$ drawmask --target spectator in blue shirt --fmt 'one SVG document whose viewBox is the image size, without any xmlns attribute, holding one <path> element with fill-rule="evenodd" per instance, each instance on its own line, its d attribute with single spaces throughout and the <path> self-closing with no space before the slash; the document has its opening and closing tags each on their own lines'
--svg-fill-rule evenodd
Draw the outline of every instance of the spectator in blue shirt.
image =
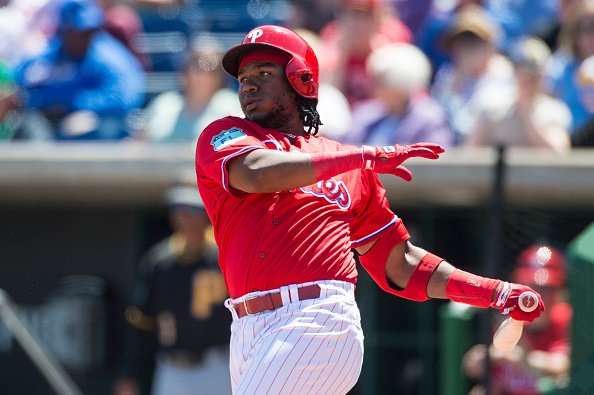
<svg viewBox="0 0 594 395">
<path fill-rule="evenodd" d="M 485 0 L 484 4 L 486 11 L 492 19 L 498 24 L 502 31 L 499 49 L 503 52 L 508 52 L 513 46 L 515 42 L 521 39 L 525 36 L 531 36 L 544 37 L 549 34 L 559 20 L 560 10 L 560 0 L 515 0 L 511 1 L 491 0 Z"/>
<path fill-rule="evenodd" d="M 19 137 L 29 139 L 87 140 L 117 140 L 127 136 L 126 118 L 130 111 L 142 105 L 144 98 L 144 78 L 142 68 L 133 55 L 119 42 L 103 30 L 104 14 L 100 7 L 91 0 L 66 0 L 59 11 L 59 28 L 45 52 L 21 64 L 16 73 L 16 80 L 23 90 L 25 103 L 30 114 L 23 123 Z"/>
<path fill-rule="evenodd" d="M 568 7 L 559 38 L 559 47 L 554 53 L 545 70 L 545 86 L 550 94 L 560 99 L 569 107 L 572 117 L 571 133 L 574 133 L 587 122 L 590 117 L 591 113 L 580 96 L 579 81 L 579 68 L 583 60 L 594 55 L 594 4 L 589 0 L 576 0 Z"/>
</svg>

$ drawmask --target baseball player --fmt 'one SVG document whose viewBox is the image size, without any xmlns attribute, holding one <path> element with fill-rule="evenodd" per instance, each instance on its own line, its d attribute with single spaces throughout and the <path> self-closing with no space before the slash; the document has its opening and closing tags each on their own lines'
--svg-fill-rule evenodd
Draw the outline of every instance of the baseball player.
<svg viewBox="0 0 594 395">
<path fill-rule="evenodd" d="M 213 245 L 208 236 L 211 225 L 200 197 L 196 192 L 196 182 L 186 183 L 180 182 L 168 189 L 167 196 L 170 222 L 174 231 L 172 235 L 156 244 L 144 255 L 140 265 L 140 275 L 133 293 L 134 300 L 132 305 L 126 309 L 126 319 L 131 325 L 125 344 L 125 359 L 122 373 L 114 386 L 113 395 L 137 395 L 141 393 L 138 382 L 150 357 L 155 357 L 156 366 L 152 382 L 152 395 L 231 394 L 231 388 L 228 367 L 229 315 L 223 304 L 227 294 L 222 276 L 216 261 L 216 251 L 212 255 Z"/>
<path fill-rule="evenodd" d="M 477 276 L 455 268 L 442 258 L 413 245 L 401 219 L 390 210 L 385 191 L 376 174 L 391 174 L 410 181 L 413 175 L 401 164 L 413 156 L 436 160 L 444 150 L 436 144 L 424 143 L 404 146 L 370 147 L 347 146 L 315 135 L 321 122 L 316 109 L 318 89 L 318 61 L 311 47 L 296 33 L 283 27 L 266 25 L 255 28 L 246 35 L 241 44 L 230 49 L 222 59 L 223 68 L 239 82 L 238 96 L 245 118 L 225 117 L 210 124 L 202 133 L 197 144 L 196 167 L 199 189 L 214 227 L 216 241 L 219 247 L 219 261 L 230 297 L 225 303 L 232 315 L 230 354 L 231 381 L 234 394 L 345 394 L 356 384 L 360 373 L 363 357 L 363 335 L 354 294 L 357 273 L 353 248 L 359 256 L 359 261 L 384 291 L 416 301 L 445 298 L 485 308 L 507 309 L 515 319 L 530 321 L 539 316 L 544 307 L 542 301 L 533 313 L 524 313 L 518 308 L 518 296 L 529 287 Z"/>
</svg>

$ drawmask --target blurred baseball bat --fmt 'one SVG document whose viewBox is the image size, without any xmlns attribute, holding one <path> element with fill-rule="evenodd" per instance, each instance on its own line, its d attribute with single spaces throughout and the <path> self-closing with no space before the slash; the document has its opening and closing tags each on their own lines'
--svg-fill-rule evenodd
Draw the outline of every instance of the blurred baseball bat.
<svg viewBox="0 0 594 395">
<path fill-rule="evenodd" d="M 493 344 L 499 351 L 509 351 L 513 349 L 521 338 L 523 330 L 524 322 L 515 320 L 509 316 L 499 327 L 496 331 L 493 337 Z M 526 291 L 521 294 L 519 298 L 519 307 L 525 312 L 530 312 L 536 309 L 538 305 L 538 300 L 537 296 L 534 292 Z"/>
</svg>

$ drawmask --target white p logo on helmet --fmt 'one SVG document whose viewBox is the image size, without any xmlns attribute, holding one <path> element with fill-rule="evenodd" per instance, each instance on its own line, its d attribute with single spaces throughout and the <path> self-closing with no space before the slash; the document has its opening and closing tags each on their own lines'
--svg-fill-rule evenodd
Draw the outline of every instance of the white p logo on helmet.
<svg viewBox="0 0 594 395">
<path fill-rule="evenodd" d="M 254 29 L 248 33 L 247 37 L 251 39 L 251 43 L 253 43 L 255 42 L 257 38 L 261 37 L 263 35 L 263 31 L 264 30 L 256 28 L 258 29 Z"/>
</svg>

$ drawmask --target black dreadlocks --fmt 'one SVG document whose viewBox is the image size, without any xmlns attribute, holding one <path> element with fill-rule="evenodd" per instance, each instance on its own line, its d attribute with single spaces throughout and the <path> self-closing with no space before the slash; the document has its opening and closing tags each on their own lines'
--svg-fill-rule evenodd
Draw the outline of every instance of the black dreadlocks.
<svg viewBox="0 0 594 395">
<path fill-rule="evenodd" d="M 320 119 L 320 116 L 316 108 L 317 104 L 317 100 L 305 98 L 297 94 L 297 101 L 298 107 L 300 114 L 304 121 L 304 126 L 309 127 L 305 132 L 308 136 L 312 135 L 316 136 L 319 130 L 319 126 L 323 124 Z"/>
</svg>

